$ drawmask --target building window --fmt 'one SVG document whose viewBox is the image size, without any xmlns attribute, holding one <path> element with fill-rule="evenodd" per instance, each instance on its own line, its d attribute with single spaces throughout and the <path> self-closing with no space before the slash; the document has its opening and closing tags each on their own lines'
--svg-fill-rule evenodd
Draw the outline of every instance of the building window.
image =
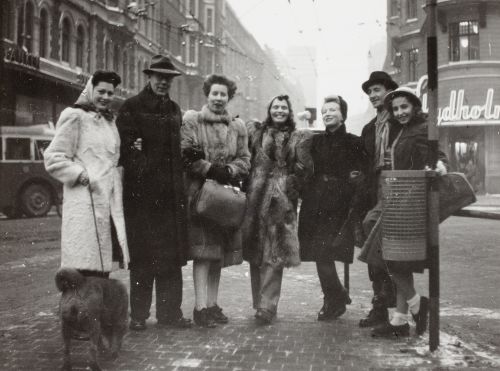
<svg viewBox="0 0 500 371">
<path fill-rule="evenodd" d="M 197 45 L 198 47 L 196 36 L 192 35 L 191 34 L 188 38 L 188 48 L 187 63 L 196 65 L 197 63 Z"/>
<path fill-rule="evenodd" d="M 190 15 L 196 18 L 198 17 L 198 1 L 196 0 L 186 0 L 186 15 Z"/>
<path fill-rule="evenodd" d="M 214 10 L 213 6 L 206 6 L 205 9 L 205 28 L 206 32 L 214 34 Z"/>
<path fill-rule="evenodd" d="M 417 18 L 417 0 L 407 0 L 407 19 L 413 19 Z"/>
<path fill-rule="evenodd" d="M 115 44 L 113 50 L 113 71 L 114 71 L 119 74 L 120 74 L 120 58 L 119 60 L 120 53 L 120 49 L 118 44 Z"/>
<path fill-rule="evenodd" d="M 138 90 L 141 90 L 143 87 L 143 71 L 142 62 L 143 61 L 139 60 L 137 68 L 137 86 Z"/>
<path fill-rule="evenodd" d="M 33 44 L 33 36 L 34 14 L 34 7 L 32 3 L 30 2 L 26 2 L 25 17 L 24 40 L 24 45 L 28 51 L 28 52 L 32 52 Z"/>
<path fill-rule="evenodd" d="M 23 43 L 24 23 L 24 6 L 22 6 L 18 8 L 17 25 L 17 45 L 22 48 L 23 47 Z"/>
<path fill-rule="evenodd" d="M 419 50 L 418 48 L 416 48 L 408 50 L 408 81 L 417 81 L 418 74 L 417 73 L 418 58 Z"/>
<path fill-rule="evenodd" d="M 5 38 L 12 40 L 12 25 L 13 27 L 12 18 L 12 7 L 10 1 L 5 1 L 4 7 L 3 20 L 2 19 L 3 34 Z"/>
<path fill-rule="evenodd" d="M 391 0 L 390 3 L 390 15 L 391 17 L 395 17 L 399 16 L 399 0 Z"/>
<path fill-rule="evenodd" d="M 166 21 L 165 32 L 165 46 L 168 51 L 172 52 L 170 49 L 171 45 L 170 41 L 171 33 L 172 28 L 170 20 L 168 20 Z"/>
<path fill-rule="evenodd" d="M 69 63 L 70 59 L 70 50 L 71 30 L 71 26 L 70 21 L 66 18 L 64 18 L 62 24 L 62 50 L 61 57 L 62 61 L 67 62 Z"/>
<path fill-rule="evenodd" d="M 124 51 L 122 57 L 122 85 L 124 88 L 128 88 L 128 56 L 126 51 Z"/>
<path fill-rule="evenodd" d="M 79 25 L 77 29 L 76 51 L 76 66 L 83 68 L 84 66 L 84 57 L 85 37 L 85 33 L 82 25 Z"/>
<path fill-rule="evenodd" d="M 111 42 L 108 40 L 107 40 L 104 45 L 105 50 L 104 51 L 104 68 L 108 70 L 111 70 L 112 66 L 112 57 L 111 55 L 112 51 L 111 46 L 112 48 Z"/>
<path fill-rule="evenodd" d="M 451 23 L 449 26 L 449 38 L 450 61 L 454 61 L 479 60 L 479 30 L 478 21 L 461 21 L 463 22 Z"/>
<path fill-rule="evenodd" d="M 49 29 L 48 18 L 48 14 L 46 9 L 42 9 L 40 13 L 40 25 L 39 32 L 40 36 L 39 41 L 39 55 L 40 57 L 47 58 L 48 54 L 48 35 Z"/>
<path fill-rule="evenodd" d="M 206 71 L 205 69 L 206 74 L 210 74 L 214 73 L 215 57 L 214 51 L 212 50 L 207 50 L 206 53 Z"/>
</svg>

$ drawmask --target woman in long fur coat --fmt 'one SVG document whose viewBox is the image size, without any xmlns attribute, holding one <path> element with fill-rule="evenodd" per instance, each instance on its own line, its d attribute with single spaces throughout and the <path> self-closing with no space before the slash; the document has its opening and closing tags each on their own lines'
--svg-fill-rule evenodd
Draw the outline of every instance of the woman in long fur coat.
<svg viewBox="0 0 500 371">
<path fill-rule="evenodd" d="M 205 80 L 203 88 L 208 103 L 198 112 L 191 110 L 185 113 L 181 130 L 181 146 L 186 169 L 188 207 L 189 211 L 194 197 L 204 184 L 205 179 L 212 179 L 221 184 L 236 184 L 248 175 L 250 164 L 247 131 L 241 119 L 230 116 L 226 109 L 228 101 L 235 95 L 236 84 L 222 75 L 211 75 Z M 193 275 L 195 291 L 195 307 L 193 313 L 194 323 L 204 327 L 213 327 L 218 323 L 227 323 L 228 319 L 217 304 L 219 282 L 222 267 L 242 263 L 241 231 L 238 229 L 224 228 L 190 213 L 188 237 L 189 241 L 189 256 L 193 261 Z"/>
<path fill-rule="evenodd" d="M 244 236 L 244 259 L 250 262 L 251 283 L 254 307 L 257 311 L 255 316 L 259 324 L 270 324 L 276 315 L 284 267 L 292 267 L 300 264 L 299 247 L 297 232 L 297 203 L 301 186 L 311 164 L 308 147 L 308 138 L 313 137 L 310 131 L 296 131 L 292 108 L 288 96 L 282 94 L 272 99 L 268 107 L 266 120 L 262 123 L 250 122 L 247 126 L 252 157 L 251 164 L 251 172 L 247 186 L 247 212 L 243 226 Z"/>
<path fill-rule="evenodd" d="M 120 154 L 120 140 L 113 115 L 108 108 L 115 88 L 120 82 L 120 77 L 114 72 L 97 71 L 88 82 L 84 90 L 73 107 L 67 108 L 62 112 L 57 124 L 55 137 L 44 153 L 45 167 L 52 176 L 62 182 L 64 194 L 62 222 L 61 255 L 61 266 L 75 268 L 88 275 L 107 276 L 113 268 L 114 257 L 121 256 L 122 266 L 126 268 L 129 258 L 123 213 L 121 172 L 117 166 Z"/>
</svg>

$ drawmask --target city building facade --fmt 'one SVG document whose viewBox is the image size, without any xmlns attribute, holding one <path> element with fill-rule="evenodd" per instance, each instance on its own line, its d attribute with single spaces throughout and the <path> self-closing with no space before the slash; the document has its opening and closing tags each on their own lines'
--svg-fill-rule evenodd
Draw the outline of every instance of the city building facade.
<svg viewBox="0 0 500 371">
<path fill-rule="evenodd" d="M 200 108 L 206 101 L 201 87 L 204 79 L 210 73 L 222 73 L 235 80 L 238 86 L 238 93 L 230 107 L 233 113 L 247 119 L 263 116 L 268 96 L 271 92 L 294 94 L 293 87 L 281 78 L 271 58 L 244 27 L 226 0 L 160 0 L 156 1 L 138 0 L 3 0 L 0 4 L 2 12 L 0 41 L 3 57 L 0 61 L 1 84 L 0 105 L 0 126 L 23 126 L 56 122 L 60 112 L 75 101 L 92 72 L 98 69 L 115 70 L 123 79 L 117 91 L 117 105 L 129 96 L 136 94 L 147 84 L 147 77 L 141 72 L 148 66 L 152 56 L 161 53 L 169 56 L 182 75 L 174 80 L 170 94 L 183 110 Z"/>
<path fill-rule="evenodd" d="M 446 151 L 453 171 L 465 172 L 477 192 L 500 193 L 500 2 L 494 0 L 437 0 L 438 82 L 438 123 L 441 148 Z M 387 0 L 387 54 L 384 69 L 388 71 L 399 84 L 413 87 L 422 99 L 425 111 L 427 107 L 427 68 L 425 0 Z"/>
</svg>

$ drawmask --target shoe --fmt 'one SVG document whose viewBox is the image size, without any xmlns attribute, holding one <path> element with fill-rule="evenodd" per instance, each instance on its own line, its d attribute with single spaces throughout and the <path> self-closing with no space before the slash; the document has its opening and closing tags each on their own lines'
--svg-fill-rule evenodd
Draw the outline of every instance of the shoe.
<svg viewBox="0 0 500 371">
<path fill-rule="evenodd" d="M 89 335 L 85 332 L 73 330 L 71 334 L 71 339 L 79 341 L 86 341 L 90 340 L 90 339 Z"/>
<path fill-rule="evenodd" d="M 417 335 L 422 335 L 427 329 L 427 324 L 429 305 L 429 299 L 426 297 L 421 296 L 420 300 L 419 311 L 416 315 L 412 313 L 412 316 L 416 324 L 416 331 Z"/>
<path fill-rule="evenodd" d="M 189 319 L 185 318 L 181 316 L 180 318 L 172 320 L 158 320 L 157 324 L 161 327 L 169 327 L 181 329 L 191 328 L 192 326 L 192 321 Z"/>
<path fill-rule="evenodd" d="M 387 322 L 372 329 L 371 334 L 372 337 L 392 338 L 407 337 L 409 336 L 410 329 L 408 323 L 402 325 L 394 326 Z"/>
<path fill-rule="evenodd" d="M 146 328 L 146 324 L 144 320 L 131 320 L 129 325 L 129 329 L 135 331 L 144 331 Z"/>
<path fill-rule="evenodd" d="M 369 312 L 367 316 L 359 321 L 359 327 L 363 328 L 370 327 L 374 327 L 381 324 L 388 322 L 388 310 L 385 308 L 377 308 L 373 307 Z"/>
<path fill-rule="evenodd" d="M 275 317 L 274 313 L 268 310 L 262 308 L 258 308 L 255 314 L 256 321 L 258 325 L 270 325 Z"/>
<path fill-rule="evenodd" d="M 209 315 L 207 308 L 204 308 L 200 310 L 199 311 L 195 309 L 193 311 L 193 319 L 194 323 L 201 327 L 210 328 L 214 328 L 216 327 L 216 323 L 213 318 Z"/>
<path fill-rule="evenodd" d="M 325 299 L 324 304 L 318 313 L 317 321 L 327 321 L 339 318 L 342 315 L 346 312 L 346 305 L 351 304 L 351 300 L 345 289 L 340 297 L 334 301 L 329 299 Z"/>
<path fill-rule="evenodd" d="M 229 320 L 227 316 L 223 314 L 222 308 L 220 308 L 216 303 L 214 306 L 210 307 L 207 308 L 208 314 L 216 323 L 220 324 L 224 324 L 228 323 Z"/>
</svg>

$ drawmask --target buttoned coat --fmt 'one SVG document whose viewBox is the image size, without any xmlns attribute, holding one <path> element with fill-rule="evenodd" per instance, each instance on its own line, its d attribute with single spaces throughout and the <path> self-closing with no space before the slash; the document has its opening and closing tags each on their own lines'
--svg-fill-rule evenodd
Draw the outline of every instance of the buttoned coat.
<svg viewBox="0 0 500 371">
<path fill-rule="evenodd" d="M 299 233 L 301 261 L 337 261 L 353 262 L 354 235 L 344 236 L 343 243 L 339 246 L 334 244 L 347 217 L 354 193 L 354 187 L 350 181 L 350 172 L 355 171 L 361 171 L 366 165 L 366 156 L 360 138 L 347 132 L 344 124 L 333 133 L 326 132 L 314 135 L 311 150 L 314 167 L 314 172 L 310 182 L 306 185 L 302 194 L 302 201 L 299 219 Z"/>
<path fill-rule="evenodd" d="M 176 265 L 186 265 L 187 245 L 187 221 L 186 200 L 182 183 L 183 172 L 180 148 L 180 129 L 182 118 L 179 106 L 167 96 L 162 98 L 155 94 L 148 84 L 138 95 L 126 100 L 119 111 L 117 123 L 122 142 L 120 161 L 124 168 L 124 211 L 132 264 L 150 264 L 153 260 L 159 263 L 160 268 L 169 264 Z M 133 144 L 138 138 L 142 138 L 142 150 L 136 149 Z"/>
<path fill-rule="evenodd" d="M 61 266 L 85 270 L 102 271 L 112 271 L 112 252 L 111 219 L 113 222 L 121 249 L 124 264 L 127 265 L 129 260 L 122 201 L 122 187 L 121 172 L 117 167 L 120 154 L 120 139 L 114 121 L 108 121 L 98 113 L 77 108 L 66 108 L 61 114 L 56 127 L 56 133 L 51 143 L 44 153 L 45 167 L 52 176 L 63 183 L 63 203 L 61 241 Z M 88 187 L 77 183 L 78 178 L 83 171 L 87 171 L 90 183 Z"/>
<path fill-rule="evenodd" d="M 196 161 L 187 165 L 186 172 L 186 188 L 189 211 L 194 197 L 201 187 L 212 164 L 228 166 L 231 170 L 231 175 L 233 182 L 243 180 L 248 174 L 250 166 L 250 154 L 248 150 L 248 137 L 246 127 L 241 119 L 232 117 L 227 114 L 217 115 L 204 106 L 201 111 L 188 110 L 184 115 L 181 131 L 181 146 L 183 150 L 189 148 L 201 148 L 205 158 Z M 195 259 L 221 260 L 225 266 L 242 263 L 242 238 L 240 229 L 222 228 L 207 220 L 203 220 L 189 213 L 189 257 Z"/>
</svg>

